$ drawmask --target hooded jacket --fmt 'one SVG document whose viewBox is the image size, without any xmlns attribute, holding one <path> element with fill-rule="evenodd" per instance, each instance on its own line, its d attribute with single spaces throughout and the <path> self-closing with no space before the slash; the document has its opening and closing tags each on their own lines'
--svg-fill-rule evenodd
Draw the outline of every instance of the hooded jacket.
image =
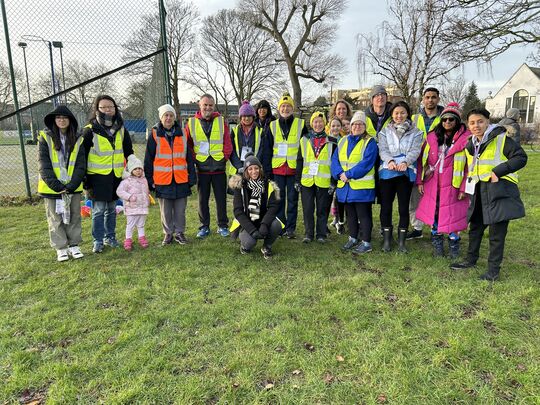
<svg viewBox="0 0 540 405">
<path fill-rule="evenodd" d="M 41 179 L 46 183 L 49 188 L 59 193 L 65 189 L 69 193 L 74 193 L 84 179 L 86 168 L 85 150 L 82 144 L 80 147 L 76 158 L 74 171 L 70 182 L 64 185 L 56 176 L 50 156 L 49 146 L 43 137 L 39 137 L 38 148 L 38 168 Z M 72 112 L 64 105 L 60 105 L 56 109 L 45 116 L 44 121 L 46 127 L 43 131 L 53 138 L 57 137 L 53 132 L 55 117 L 60 115 L 69 117 L 70 123 L 73 127 L 78 139 L 80 135 L 78 131 L 78 124 L 76 119 Z M 56 199 L 62 198 L 60 194 L 50 194 L 40 193 L 41 197 Z M 66 151 L 66 167 L 70 156 L 73 149 L 74 145 L 66 145 L 70 149 Z"/>
<path fill-rule="evenodd" d="M 85 188 L 88 190 L 89 197 L 97 201 L 113 201 L 118 199 L 116 190 L 121 181 L 121 177 L 116 177 L 113 170 L 108 175 L 93 174 L 86 174 Z M 89 121 L 90 127 L 85 127 L 83 130 L 84 143 L 83 141 L 87 161 L 90 150 L 93 146 L 93 134 L 96 133 L 100 136 L 105 137 L 111 144 L 114 148 L 114 139 L 106 129 L 94 118 Z M 123 153 L 125 158 L 134 153 L 131 138 L 129 133 L 124 127 L 123 148 Z M 113 127 L 114 133 L 125 125 L 121 116 L 117 111 Z"/>
<path fill-rule="evenodd" d="M 470 203 L 467 215 L 469 221 L 473 214 L 477 204 L 481 204 L 483 219 L 483 223 L 488 225 L 513 219 L 521 218 L 525 216 L 525 210 L 522 202 L 517 184 L 502 178 L 511 173 L 515 173 L 526 165 L 528 157 L 522 147 L 515 142 L 508 134 L 509 128 L 502 126 L 493 125 L 487 129 L 487 140 L 480 145 L 479 153 L 482 154 L 490 143 L 495 141 L 498 135 L 505 133 L 506 138 L 503 150 L 504 155 L 508 160 L 501 163 L 492 169 L 492 172 L 499 178 L 499 182 L 491 182 L 479 181 L 476 186 L 474 195 L 470 196 Z M 472 137 L 466 145 L 467 151 L 474 156 L 474 147 Z"/>
</svg>

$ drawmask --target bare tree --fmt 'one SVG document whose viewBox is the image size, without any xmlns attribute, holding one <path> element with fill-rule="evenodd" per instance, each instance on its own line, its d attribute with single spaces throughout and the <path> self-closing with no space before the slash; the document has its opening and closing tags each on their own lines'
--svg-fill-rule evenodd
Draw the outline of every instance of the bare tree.
<svg viewBox="0 0 540 405">
<path fill-rule="evenodd" d="M 456 102 L 462 106 L 464 104 L 467 91 L 466 84 L 467 84 L 464 76 L 461 74 L 454 77 L 450 77 L 442 83 L 440 91 L 441 95 L 441 102 L 445 105 L 451 102 Z"/>
<path fill-rule="evenodd" d="M 246 16 L 238 11 L 225 9 L 219 11 L 214 15 L 208 17 L 204 20 L 201 32 L 201 44 L 202 54 L 206 57 L 212 59 L 226 71 L 237 101 L 239 105 L 246 99 L 252 99 L 255 94 L 264 92 L 269 87 L 281 86 L 283 73 L 280 64 L 275 63 L 274 58 L 279 49 L 269 34 L 246 23 Z"/>
<path fill-rule="evenodd" d="M 195 37 L 194 31 L 199 17 L 198 9 L 193 3 L 182 0 L 167 0 L 166 5 L 166 29 L 170 79 L 170 86 L 174 104 L 179 115 L 179 88 L 182 65 L 187 61 L 187 55 L 192 49 Z M 144 16 L 140 27 L 124 45 L 125 53 L 123 61 L 131 61 L 153 52 L 157 50 L 161 41 L 159 12 Z M 152 75 L 153 67 L 153 60 L 149 59 L 131 67 L 131 72 L 136 75 Z"/>
<path fill-rule="evenodd" d="M 276 57 L 276 62 L 286 64 L 296 106 L 302 106 L 302 91 L 300 80 L 305 79 L 319 83 L 323 83 L 330 76 L 342 74 L 345 64 L 344 58 L 330 53 L 331 46 L 336 36 L 337 28 L 333 23 L 343 11 L 346 4 L 346 0 L 241 0 L 240 8 L 248 12 L 253 25 L 271 35 L 281 48 L 281 57 Z"/>
<path fill-rule="evenodd" d="M 226 108 L 222 112 L 224 116 L 228 117 L 228 105 L 235 100 L 235 93 L 230 84 L 228 75 L 223 67 L 214 63 L 198 54 L 193 54 L 189 61 L 186 72 L 180 79 L 198 91 L 200 95 L 207 93 L 213 94 L 216 104 L 222 102 Z"/>
<path fill-rule="evenodd" d="M 377 34 L 360 34 L 357 38 L 358 47 L 357 60 L 358 70 L 371 66 L 371 73 L 382 76 L 383 80 L 391 83 L 397 87 L 406 101 L 413 104 L 420 101 L 421 95 L 426 86 L 442 79 L 462 64 L 457 43 L 445 42 L 442 39 L 444 32 L 449 29 L 450 14 L 452 10 L 449 6 L 443 7 L 449 0 L 391 0 L 389 4 L 390 21 L 384 21 Z"/>
<path fill-rule="evenodd" d="M 467 44 L 463 49 L 463 60 L 489 62 L 495 57 L 503 53 L 511 47 L 530 44 L 536 47 L 536 52 L 530 56 L 531 60 L 540 63 L 540 2 L 528 0 L 452 0 L 452 5 L 457 13 L 452 19 L 451 29 L 445 33 L 447 41 L 463 41 Z"/>
<path fill-rule="evenodd" d="M 13 104 L 13 95 L 11 79 L 10 73 L 8 65 L 0 61 L 0 117 L 7 113 L 10 109 L 10 104 Z M 25 94 L 24 91 L 26 91 L 26 86 L 23 79 L 23 74 L 22 70 L 18 68 L 14 68 L 15 79 L 17 90 L 19 97 L 19 104 L 21 101 L 21 95 Z"/>
</svg>

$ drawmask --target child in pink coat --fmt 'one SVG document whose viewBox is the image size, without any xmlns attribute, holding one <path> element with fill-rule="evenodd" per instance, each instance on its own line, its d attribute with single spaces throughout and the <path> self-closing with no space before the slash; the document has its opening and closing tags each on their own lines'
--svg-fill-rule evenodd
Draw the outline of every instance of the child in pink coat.
<svg viewBox="0 0 540 405">
<path fill-rule="evenodd" d="M 127 219 L 126 230 L 126 238 L 124 242 L 124 249 L 131 252 L 133 243 L 132 238 L 134 228 L 137 228 L 139 244 L 143 248 L 147 248 L 149 244 L 146 237 L 144 228 L 150 202 L 149 197 L 149 189 L 147 181 L 144 175 L 143 166 L 142 162 L 134 155 L 130 155 L 127 162 L 126 169 L 123 174 L 123 178 L 117 190 L 117 194 L 124 202 L 124 211 Z"/>
<path fill-rule="evenodd" d="M 465 198 L 465 189 L 466 169 L 464 149 L 471 134 L 461 122 L 459 104 L 450 102 L 441 114 L 441 122 L 428 134 L 418 161 L 418 174 L 416 181 L 421 198 L 416 213 L 416 217 L 423 222 L 432 226 L 432 241 L 434 256 L 444 256 L 444 245 L 443 234 L 449 234 L 450 257 L 455 258 L 459 256 L 460 231 L 467 229 L 467 220 L 468 198 Z"/>
</svg>

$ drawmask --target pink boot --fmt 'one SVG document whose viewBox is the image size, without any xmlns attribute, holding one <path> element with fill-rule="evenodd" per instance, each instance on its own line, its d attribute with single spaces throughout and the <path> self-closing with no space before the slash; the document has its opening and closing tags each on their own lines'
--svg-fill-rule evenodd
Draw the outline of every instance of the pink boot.
<svg viewBox="0 0 540 405">
<path fill-rule="evenodd" d="M 131 251 L 132 249 L 132 245 L 133 243 L 131 238 L 127 238 L 129 239 L 125 239 L 123 246 L 126 251 Z"/>
<path fill-rule="evenodd" d="M 147 248 L 149 245 L 147 238 L 145 236 L 141 236 L 140 238 L 139 236 L 139 243 L 142 248 Z"/>
</svg>

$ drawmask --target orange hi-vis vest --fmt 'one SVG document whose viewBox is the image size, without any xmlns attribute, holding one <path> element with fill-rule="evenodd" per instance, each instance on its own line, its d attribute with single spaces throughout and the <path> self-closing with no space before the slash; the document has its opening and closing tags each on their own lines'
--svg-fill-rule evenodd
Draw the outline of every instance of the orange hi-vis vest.
<svg viewBox="0 0 540 405">
<path fill-rule="evenodd" d="M 188 182 L 188 177 L 187 162 L 186 158 L 187 154 L 187 142 L 185 134 L 182 130 L 182 136 L 174 136 L 172 151 L 170 145 L 166 137 L 158 137 L 155 126 L 152 130 L 152 135 L 156 143 L 156 152 L 153 167 L 154 171 L 153 178 L 155 185 L 168 185 L 172 183 L 173 175 L 176 183 L 179 184 Z"/>
</svg>

